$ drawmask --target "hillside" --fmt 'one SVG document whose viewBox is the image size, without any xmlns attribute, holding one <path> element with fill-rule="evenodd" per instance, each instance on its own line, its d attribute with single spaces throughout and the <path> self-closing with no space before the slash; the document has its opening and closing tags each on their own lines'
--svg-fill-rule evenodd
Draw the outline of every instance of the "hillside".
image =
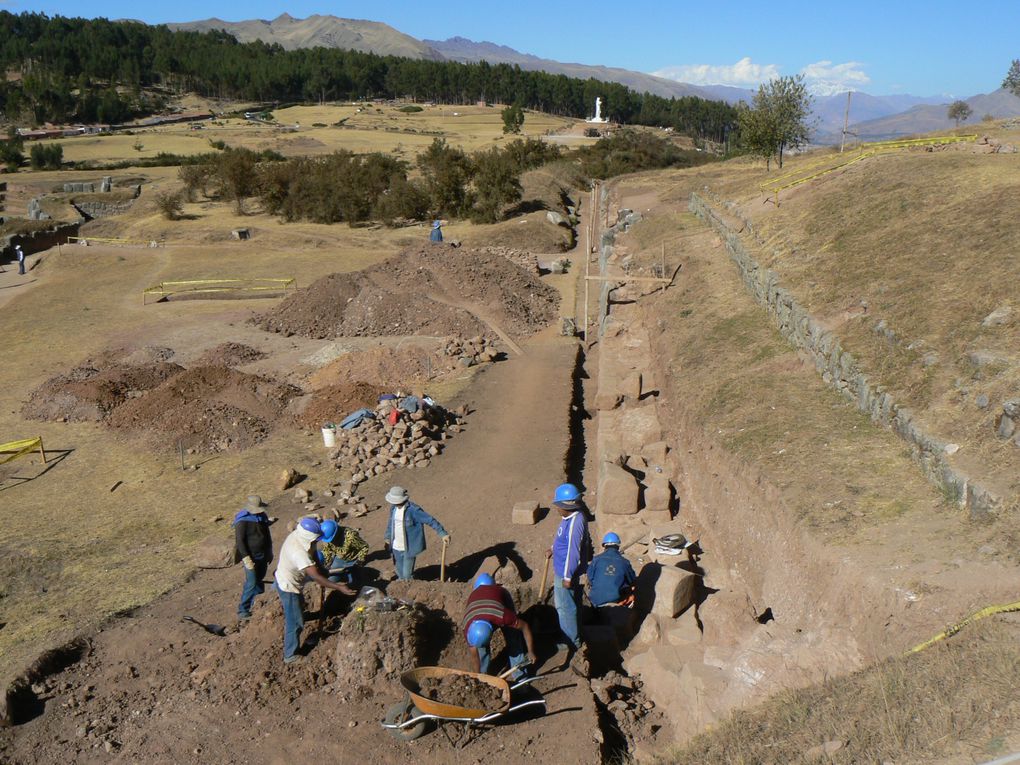
<svg viewBox="0 0 1020 765">
<path fill-rule="evenodd" d="M 328 15 L 314 15 L 299 20 L 285 13 L 272 20 L 251 20 L 228 22 L 213 18 L 199 21 L 167 24 L 170 29 L 192 31 L 224 30 L 242 42 L 252 42 L 258 40 L 268 43 L 277 43 L 287 50 L 317 47 L 348 49 L 363 52 L 430 60 L 439 60 L 443 57 L 420 41 L 383 23 L 363 20 L 344 19 Z"/>
<path fill-rule="evenodd" d="M 935 105 L 920 105 L 898 114 L 853 123 L 852 128 L 862 140 L 877 140 L 949 129 L 956 126 L 954 121 L 947 117 L 948 102 Z M 981 94 L 964 99 L 972 108 L 973 114 L 967 124 L 974 125 L 980 122 L 984 115 L 989 114 L 996 118 L 1002 118 L 1020 116 L 1020 99 L 1002 88 L 987 94 Z"/>
</svg>

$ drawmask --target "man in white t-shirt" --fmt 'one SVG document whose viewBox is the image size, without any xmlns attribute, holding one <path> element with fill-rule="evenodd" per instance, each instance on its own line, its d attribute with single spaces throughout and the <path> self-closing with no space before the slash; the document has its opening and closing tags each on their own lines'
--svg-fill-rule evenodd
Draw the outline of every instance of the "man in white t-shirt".
<svg viewBox="0 0 1020 765">
<path fill-rule="evenodd" d="M 314 559 L 313 545 L 322 535 L 320 523 L 313 518 L 303 518 L 296 529 L 286 538 L 280 549 L 274 581 L 284 611 L 284 662 L 289 664 L 299 660 L 300 634 L 304 625 L 302 592 L 305 581 L 309 579 L 326 588 L 335 590 L 353 597 L 356 593 L 344 584 L 332 582 L 319 571 Z"/>
</svg>

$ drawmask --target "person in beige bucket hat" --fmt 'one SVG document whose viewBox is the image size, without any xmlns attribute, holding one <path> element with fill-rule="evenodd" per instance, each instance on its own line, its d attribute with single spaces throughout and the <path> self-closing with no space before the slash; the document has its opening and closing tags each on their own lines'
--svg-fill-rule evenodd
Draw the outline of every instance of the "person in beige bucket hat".
<svg viewBox="0 0 1020 765">
<path fill-rule="evenodd" d="M 385 496 L 385 501 L 390 504 L 389 518 L 384 540 L 389 547 L 395 567 L 397 578 L 403 580 L 413 579 L 413 571 L 416 557 L 426 549 L 424 525 L 432 527 L 443 541 L 448 541 L 450 536 L 441 523 L 416 504 L 410 501 L 408 491 L 402 486 L 392 486 Z"/>
</svg>

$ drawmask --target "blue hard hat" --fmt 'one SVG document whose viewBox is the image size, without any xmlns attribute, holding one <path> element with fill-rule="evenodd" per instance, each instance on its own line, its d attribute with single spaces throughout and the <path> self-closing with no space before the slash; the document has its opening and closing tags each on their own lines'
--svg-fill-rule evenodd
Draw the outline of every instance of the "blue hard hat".
<svg viewBox="0 0 1020 765">
<path fill-rule="evenodd" d="M 300 528 L 301 528 L 316 535 L 317 537 L 322 535 L 322 528 L 319 523 L 313 518 L 303 518 L 299 523 Z"/>
<path fill-rule="evenodd" d="M 602 541 L 602 546 L 615 545 L 619 546 L 621 543 L 621 538 L 614 532 L 608 532 L 604 537 Z"/>
<path fill-rule="evenodd" d="M 332 542 L 336 535 L 339 528 L 339 526 L 334 520 L 326 520 L 321 525 L 321 532 L 322 536 L 321 541 L 328 543 Z"/>
<path fill-rule="evenodd" d="M 473 589 L 485 585 L 494 585 L 495 583 L 494 579 L 491 574 L 486 573 L 482 573 L 476 578 Z"/>
<path fill-rule="evenodd" d="M 581 495 L 580 490 L 573 484 L 569 483 L 565 483 L 558 486 L 555 491 L 553 503 L 568 506 L 577 502 Z"/>
<path fill-rule="evenodd" d="M 475 619 L 469 626 L 467 632 L 467 642 L 473 647 L 477 648 L 489 644 L 493 630 L 493 626 L 488 621 L 481 619 Z"/>
</svg>

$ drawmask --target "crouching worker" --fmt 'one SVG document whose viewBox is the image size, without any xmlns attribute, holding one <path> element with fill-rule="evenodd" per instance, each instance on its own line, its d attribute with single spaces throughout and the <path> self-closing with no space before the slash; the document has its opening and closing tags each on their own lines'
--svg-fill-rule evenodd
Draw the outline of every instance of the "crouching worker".
<svg viewBox="0 0 1020 765">
<path fill-rule="evenodd" d="M 353 586 L 356 582 L 358 566 L 364 564 L 370 548 L 355 529 L 341 526 L 335 521 L 326 519 L 321 525 L 322 536 L 318 543 L 316 557 L 328 575 L 328 579 L 333 582 L 339 582 Z"/>
<path fill-rule="evenodd" d="M 322 536 L 322 530 L 319 522 L 313 518 L 302 518 L 296 529 L 287 536 L 280 550 L 279 560 L 275 575 L 275 585 L 284 611 L 284 662 L 289 664 L 299 660 L 300 635 L 304 625 L 302 590 L 306 580 L 311 580 L 325 588 L 338 591 L 352 597 L 356 593 L 344 584 L 330 581 L 318 570 L 314 557 L 315 542 Z"/>
<path fill-rule="evenodd" d="M 590 585 L 589 598 L 593 606 L 598 607 L 617 605 L 628 606 L 633 602 L 633 586 L 636 580 L 636 575 L 630 562 L 620 552 L 621 539 L 615 532 L 608 532 L 602 540 L 603 552 L 593 558 L 587 569 L 587 577 Z"/>
<path fill-rule="evenodd" d="M 488 674 L 491 661 L 489 646 L 494 629 L 502 629 L 507 648 L 510 668 L 537 663 L 532 633 L 528 624 L 516 614 L 512 597 L 503 587 L 496 585 L 491 575 L 484 573 L 478 576 L 473 591 L 468 599 L 463 625 L 465 637 L 469 645 L 473 671 Z M 520 680 L 527 675 L 527 670 L 523 668 L 511 674 L 510 681 Z"/>
</svg>

